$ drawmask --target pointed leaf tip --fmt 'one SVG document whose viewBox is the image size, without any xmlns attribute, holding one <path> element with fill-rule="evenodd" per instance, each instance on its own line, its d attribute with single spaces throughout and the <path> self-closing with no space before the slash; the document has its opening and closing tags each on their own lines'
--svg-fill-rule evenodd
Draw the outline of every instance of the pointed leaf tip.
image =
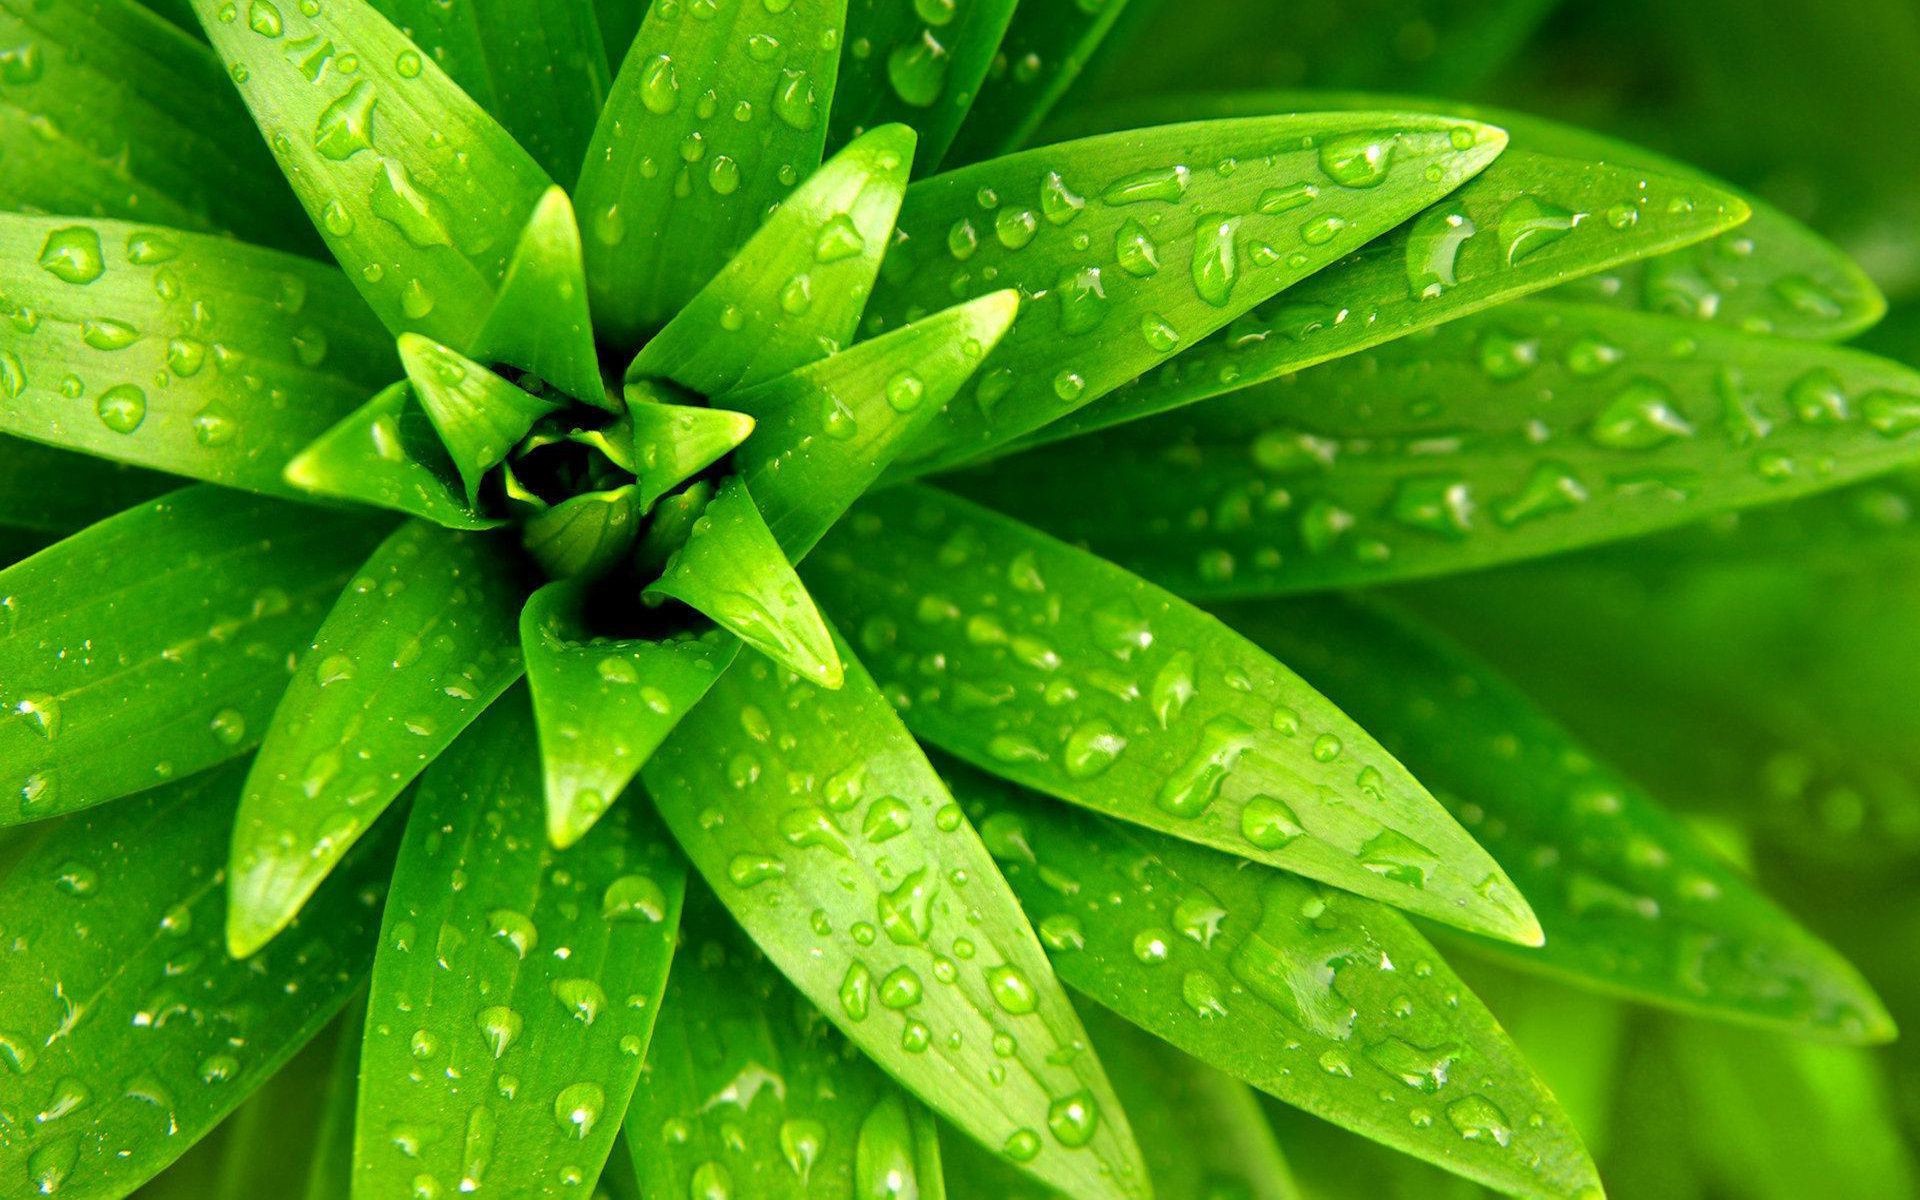
<svg viewBox="0 0 1920 1200">
<path fill-rule="evenodd" d="M 491 310 L 474 340 L 472 355 L 480 361 L 498 361 L 517 367 L 587 404 L 616 412 L 619 406 L 608 397 L 600 366 L 589 307 L 582 246 L 574 208 L 565 191 L 556 185 L 543 194 L 522 232 Z"/>
<path fill-rule="evenodd" d="M 468 508 L 477 510 L 481 485 L 487 472 L 496 467 L 541 418 L 560 409 L 559 403 L 534 396 L 457 351 L 416 333 L 403 333 L 397 347 L 416 396 L 463 480 Z"/>
</svg>

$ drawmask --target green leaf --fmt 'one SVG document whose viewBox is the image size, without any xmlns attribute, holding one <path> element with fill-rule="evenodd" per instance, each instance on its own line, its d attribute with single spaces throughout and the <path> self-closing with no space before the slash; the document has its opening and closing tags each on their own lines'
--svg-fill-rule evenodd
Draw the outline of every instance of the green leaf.
<svg viewBox="0 0 1920 1200">
<path fill-rule="evenodd" d="M 1146 1196 L 1148 1186 L 1124 1115 L 1030 929 L 989 857 L 915 744 L 856 661 L 850 661 L 846 688 L 832 693 L 771 664 L 750 657 L 728 672 L 642 771 L 647 790 L 695 865 L 774 964 L 854 1042 L 935 1111 L 977 1139 L 1021 1162 L 1027 1172 L 1079 1198 Z"/>
<path fill-rule="evenodd" d="M 515 622 L 523 594 L 515 565 L 497 542 L 409 521 L 377 548 L 344 591 L 301 658 L 249 774 L 233 836 L 227 944 L 238 959 L 255 953 L 282 930 L 377 814 L 522 672 Z"/>
<path fill-rule="evenodd" d="M 949 466 L 1031 433 L 1119 387 L 1283 290 L 1347 255 L 1457 188 L 1498 156 L 1506 137 L 1493 127 L 1407 113 L 1308 115 L 1172 126 L 1093 138 L 1018 154 L 922 181 L 910 187 L 866 325 L 882 331 L 954 302 L 1012 286 L 1034 298 L 983 370 L 970 398 L 949 406 L 902 464 L 918 473 Z"/>
<path fill-rule="evenodd" d="M 1030 788 L 1111 816 L 1311 877 L 1460 927 L 1536 945 L 1540 928 L 1499 866 L 1372 737 L 1280 663 L 1212 617 L 1108 563 L 932 489 L 913 486 L 871 496 L 828 540 L 807 575 L 823 604 L 857 633 L 867 660 L 915 733 L 931 744 Z"/>
<path fill-rule="evenodd" d="M 740 643 L 718 631 L 658 640 L 596 636 L 590 631 L 589 594 L 585 584 L 562 580 L 539 589 L 521 611 L 520 634 L 544 761 L 549 841 L 562 849 L 576 842 L 618 797 L 663 740 L 731 663 Z"/>
<path fill-rule="evenodd" d="M 33 442 L 0 436 L 0 525 L 55 534 L 76 531 L 178 486 L 178 479 Z"/>
<path fill-rule="evenodd" d="M 479 0 L 451 5 L 434 0 L 373 0 L 375 6 L 397 25 L 471 97 L 485 107 L 555 180 L 570 185 L 579 169 L 611 82 L 607 53 L 591 5 L 572 0 Z"/>
<path fill-rule="evenodd" d="M 988 159 L 1023 146 L 1079 76 L 1082 69 L 1129 6 L 1129 0 L 1102 0 L 1092 3 L 1029 3 L 1016 9 L 999 48 L 947 156 L 950 162 L 962 164 Z"/>
<path fill-rule="evenodd" d="M 1016 10 L 1016 0 L 941 0 L 911 4 L 896 0 L 850 0 L 828 140 L 836 146 L 880 125 L 897 122 L 913 126 L 919 135 L 917 158 L 923 168 L 937 167 L 964 122 Z"/>
<path fill-rule="evenodd" d="M 631 485 L 576 495 L 527 518 L 522 529 L 524 547 L 550 578 L 596 577 L 612 569 L 626 558 L 638 532 L 644 509 L 639 502 L 638 488 Z"/>
<path fill-rule="evenodd" d="M 0 214 L 0 288 L 10 320 L 0 324 L 0 431 L 100 456 L 256 491 L 287 493 L 280 471 L 301 446 L 338 420 L 393 370 L 390 344 L 336 271 L 306 259 L 240 245 L 229 240 L 110 221 Z"/>
<path fill-rule="evenodd" d="M 639 1170 L 641 1195 L 665 1197 L 731 1195 L 764 1200 L 840 1200 L 847 1197 L 942 1198 L 939 1140 L 929 1115 L 865 1058 L 740 935 L 719 905 L 701 889 L 700 899 L 689 898 L 688 936 L 675 964 L 643 1078 L 627 1117 L 626 1140 Z"/>
<path fill-rule="evenodd" d="M 724 483 L 693 526 L 687 541 L 670 559 L 662 576 L 645 590 L 646 598 L 672 597 L 701 612 L 763 654 L 794 669 L 819 686 L 831 689 L 841 686 L 844 670 L 825 622 L 759 512 L 744 482 L 737 475 Z"/>
<path fill-rule="evenodd" d="M 9 934 L 0 969 L 0 1051 L 14 1070 L 0 1074 L 0 1101 L 14 1133 L 0 1144 L 0 1174 L 40 1193 L 99 1200 L 126 1195 L 201 1138 L 317 1032 L 361 984 L 371 955 L 391 838 L 372 837 L 343 864 L 336 881 L 317 896 L 305 920 L 259 962 L 233 962 L 222 946 L 224 850 L 241 771 L 229 766 L 60 823 L 0 881 Z"/>
<path fill-rule="evenodd" d="M 888 247 L 911 165 L 913 134 L 901 125 L 871 131 L 842 150 L 794 192 L 739 251 L 640 353 L 628 371 L 628 379 L 667 379 L 712 398 L 771 379 L 826 357 L 852 339 Z"/>
<path fill-rule="evenodd" d="M 1611 998 L 1503 967 L 1488 959 L 1460 963 L 1464 980 L 1490 1009 L 1565 1110 L 1593 1157 L 1607 1163 L 1611 1137 L 1611 1108 L 1622 1070 L 1629 1007 Z"/>
<path fill-rule="evenodd" d="M 465 351 L 491 307 L 515 241 L 551 181 L 527 153 L 426 54 L 363 0 L 328 0 L 326 5 L 193 0 L 194 8 L 307 212 L 348 275 L 389 330 L 418 332 Z"/>
<path fill-rule="evenodd" d="M 610 69 L 615 68 L 623 61 L 642 24 L 650 0 L 593 0 L 604 47 L 609 57 Z"/>
<path fill-rule="evenodd" d="M 316 247 L 318 242 L 252 131 L 246 111 L 231 94 L 220 65 L 206 47 L 131 0 L 95 0 L 89 3 L 10 4 L 0 15 L 0 45 L 8 46 L 5 78 L 7 101 L 0 109 L 0 145 L 6 146 L 6 170 L 0 180 L 0 208 L 140 220 L 181 230 L 234 233 L 251 242 L 297 251 Z"/>
<path fill-rule="evenodd" d="M 1533 301 L 1513 304 L 1201 405 L 995 465 L 990 495 L 1066 540 L 1086 543 L 1185 595 L 1209 596 L 1276 594 L 1455 572 L 1653 532 L 1720 512 L 1808 494 L 1914 461 L 1920 417 L 1920 376 L 1892 362 L 1825 345 L 1740 334 L 1680 319 Z M 984 475 L 957 483 L 968 494 L 984 494 Z"/>
<path fill-rule="evenodd" d="M 306 644 L 331 602 L 377 537 L 377 528 L 352 518 L 207 487 L 196 486 L 108 519 L 0 573 L 0 726 L 0 825 L 31 821 L 96 805 L 200 770 L 245 752 L 258 741 L 288 680 L 287 660 Z"/>
<path fill-rule="evenodd" d="M 643 805 L 630 804 L 572 851 L 552 851 L 543 835 L 542 794 L 533 725 L 524 694 L 506 696 L 430 767 L 420 781 L 392 886 L 375 963 L 361 1072 L 355 1191 L 369 1197 L 419 1194 L 428 1180 L 444 1194 L 538 1185 L 539 1195 L 587 1200 L 637 1081 L 667 978 L 685 882 L 685 868 L 658 822 Z"/>
<path fill-rule="evenodd" d="M 755 387 L 727 395 L 727 403 L 748 413 L 760 422 L 759 432 L 740 451 L 735 461 L 782 550 L 798 562 L 857 498 L 873 486 L 893 458 L 955 396 L 1012 325 L 1019 308 L 1018 293 L 1004 290 L 944 311 Z"/>
<path fill-rule="evenodd" d="M 354 1129 L 359 1061 L 365 1023 L 365 993 L 361 993 L 346 1007 L 338 1021 L 342 1028 L 330 1075 L 325 1087 L 326 1103 L 314 1132 L 315 1143 L 302 1200 L 336 1200 L 350 1194 L 354 1149 Z"/>
<path fill-rule="evenodd" d="M 1284 1101 L 1393 1148 L 1509 1192 L 1529 1196 L 1598 1197 L 1595 1171 L 1569 1121 L 1492 1017 L 1402 916 L 1371 902 L 1025 794 L 976 770 L 943 762 L 942 769 L 1038 927 L 1063 981 L 1161 1038 Z"/>
<path fill-rule="evenodd" d="M 1135 1129 L 1158 1200 L 1302 1200 L 1294 1182 L 1255 1097 L 1245 1085 L 1193 1059 L 1099 1007 L 1089 1007 L 1085 1019 L 1095 1047 L 1112 1072 L 1116 1090 Z M 1051 1200 L 1058 1195 L 1037 1187 L 971 1144 L 957 1141 L 946 1148 L 946 1173 L 952 1200 Z"/>
<path fill-rule="evenodd" d="M 722 409 L 682 404 L 652 402 L 649 385 L 628 385 L 628 419 L 632 427 L 632 441 L 641 510 L 650 510 L 661 497 L 740 446 L 755 429 L 754 417 Z"/>
<path fill-rule="evenodd" d="M 1331 598 L 1241 605 L 1221 612 L 1223 619 L 1296 667 L 1393 750 L 1505 866 L 1540 918 L 1547 942 L 1530 950 L 1485 944 L 1506 962 L 1587 987 L 1713 1017 L 1847 1041 L 1879 1041 L 1893 1036 L 1892 1019 L 1856 970 L 1748 884 L 1639 788 L 1601 763 L 1519 692 L 1471 656 L 1393 611 Z"/>
<path fill-rule="evenodd" d="M 392 384 L 309 444 L 284 470 L 288 483 L 308 493 L 345 499 L 418 516 L 448 528 L 475 530 L 493 528 L 502 522 L 482 515 L 467 499 L 459 470 L 409 382 Z"/>
<path fill-rule="evenodd" d="M 838 64 L 846 0 L 789 0 L 785 3 L 714 6 L 652 5 L 620 68 L 592 139 L 575 195 L 587 221 L 586 257 L 594 312 L 603 337 L 634 348 L 691 300 L 762 222 L 821 161 Z"/>
<path fill-rule="evenodd" d="M 530 394 L 454 350 L 415 334 L 402 334 L 398 348 L 416 399 L 431 421 L 463 481 L 468 509 L 478 509 L 480 486 L 487 472 L 498 465 L 540 419 L 558 410 L 562 405 Z"/>
<path fill-rule="evenodd" d="M 492 308 L 474 339 L 473 356 L 484 361 L 509 363 L 586 403 L 612 411 L 618 408 L 607 396 L 593 337 L 580 239 L 573 208 L 565 192 L 557 186 L 545 192 L 522 232 Z"/>
</svg>

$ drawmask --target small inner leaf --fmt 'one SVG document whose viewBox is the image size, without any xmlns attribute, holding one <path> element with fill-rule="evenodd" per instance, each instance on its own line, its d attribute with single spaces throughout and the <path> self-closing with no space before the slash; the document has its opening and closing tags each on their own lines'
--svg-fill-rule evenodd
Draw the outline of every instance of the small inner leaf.
<svg viewBox="0 0 1920 1200">
<path fill-rule="evenodd" d="M 285 469 L 285 478 L 295 487 L 314 494 L 337 497 L 413 515 L 452 529 L 478 530 L 496 527 L 501 521 L 481 515 L 467 496 L 458 468 L 409 383 L 394 383 L 307 446 Z"/>
<path fill-rule="evenodd" d="M 754 418 L 740 413 L 694 405 L 652 402 L 647 386 L 630 384 L 627 390 L 634 473 L 639 481 L 639 505 L 648 511 L 662 496 L 738 447 L 755 430 Z"/>
<path fill-rule="evenodd" d="M 571 203 L 563 190 L 554 186 L 543 195 L 522 232 L 492 308 L 474 339 L 473 356 L 480 361 L 509 363 L 585 403 L 613 411 L 617 406 L 608 398 L 600 368 L 589 311 L 580 236 Z"/>
<path fill-rule="evenodd" d="M 487 472 L 500 463 L 540 418 L 560 409 L 560 404 L 530 394 L 459 353 L 419 335 L 402 334 L 398 348 L 416 398 L 431 421 L 463 481 L 468 507 L 477 510 L 481 483 Z"/>
</svg>

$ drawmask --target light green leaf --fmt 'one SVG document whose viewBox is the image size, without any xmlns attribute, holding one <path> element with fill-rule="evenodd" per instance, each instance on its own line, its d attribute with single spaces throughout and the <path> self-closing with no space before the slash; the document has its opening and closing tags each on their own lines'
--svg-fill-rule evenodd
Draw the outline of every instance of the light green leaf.
<svg viewBox="0 0 1920 1200">
<path fill-rule="evenodd" d="M 883 491 L 863 502 L 817 554 L 806 577 L 829 610 L 855 630 L 869 663 L 919 738 L 1011 780 L 1095 811 L 1308 876 L 1469 930 L 1536 945 L 1540 928 L 1505 874 L 1421 785 L 1363 730 L 1279 662 L 1207 614 L 1106 562 L 930 488 Z"/>
<path fill-rule="evenodd" d="M 478 509 L 480 486 L 487 472 L 499 464 L 541 418 L 560 409 L 558 402 L 534 396 L 446 346 L 415 334 L 402 334 L 398 343 L 400 356 L 413 387 L 413 395 L 431 421 L 463 481 L 468 509 Z"/>
<path fill-rule="evenodd" d="M 1204 1065 L 1096 1005 L 1086 1007 L 1085 1020 L 1097 1051 L 1112 1072 L 1116 1090 L 1135 1129 L 1158 1200 L 1302 1200 L 1254 1094 L 1244 1084 Z M 1056 1200 L 1058 1194 L 1038 1187 L 969 1143 L 955 1141 L 945 1148 L 946 1174 L 953 1200 Z"/>
<path fill-rule="evenodd" d="M 889 244 L 911 166 L 913 133 L 904 126 L 889 126 L 870 132 L 846 147 L 789 196 L 752 238 L 642 351 L 628 371 L 628 379 L 667 379 L 710 397 L 775 378 L 827 356 L 851 340 Z"/>
<path fill-rule="evenodd" d="M 630 485 L 572 496 L 527 518 L 523 527 L 523 545 L 548 576 L 555 578 L 594 577 L 609 571 L 625 560 L 634 542 L 645 509 L 640 505 L 638 487 Z"/>
<path fill-rule="evenodd" d="M 947 159 L 959 165 L 992 158 L 1023 146 L 1079 76 L 1082 69 L 1129 6 L 1129 0 L 1103 0 L 1091 3 L 1028 3 L 1016 9 L 987 77 L 982 81 Z"/>
<path fill-rule="evenodd" d="M 234 957 L 247 957 L 275 938 L 377 814 L 522 672 L 515 623 L 523 593 L 516 566 L 497 542 L 416 522 L 403 526 L 374 551 L 328 615 L 296 669 L 248 778 L 233 836 L 227 941 Z"/>
<path fill-rule="evenodd" d="M 658 504 L 634 548 L 633 564 L 636 576 L 642 579 L 657 578 L 672 557 L 686 542 L 694 525 L 711 499 L 714 489 L 710 480 L 700 478 L 679 492 L 665 498 Z"/>
<path fill-rule="evenodd" d="M 443 72 L 439 65 L 363 0 L 328 0 L 326 5 L 193 0 L 194 8 L 302 203 L 346 273 L 390 330 L 418 332 L 465 351 L 491 307 L 516 239 L 551 181 L 527 153 Z"/>
<path fill-rule="evenodd" d="M 6 171 L 0 174 L 0 208 L 146 221 L 180 230 L 236 233 L 248 241 L 295 251 L 317 247 L 318 240 L 256 138 L 245 110 L 231 95 L 219 63 L 206 47 L 131 0 L 93 0 L 89 3 L 8 4 L 0 16 L 0 44 L 8 47 L 5 79 L 7 103 L 0 107 L 0 144 L 6 147 Z"/>
<path fill-rule="evenodd" d="M 921 181 L 910 188 L 865 327 L 889 329 L 951 303 L 1012 286 L 1034 298 L 981 373 L 971 396 L 948 407 L 901 464 L 918 473 L 950 466 L 1030 433 L 1099 398 L 1444 197 L 1495 159 L 1506 140 L 1490 126 L 1409 113 L 1303 115 L 1163 127 L 1093 138 L 1015 155 Z"/>
<path fill-rule="evenodd" d="M 0 825 L 31 821 L 96 805 L 192 773 L 246 752 L 263 734 L 288 679 L 287 658 L 299 652 L 378 535 L 378 527 L 348 517 L 209 487 L 196 486 L 112 517 L 0 573 L 0 733 Z"/>
<path fill-rule="evenodd" d="M 393 372 L 390 344 L 336 271 L 315 262 L 218 238 L 117 222 L 0 213 L 0 288 L 10 320 L 0 324 L 0 431 L 96 455 L 256 491 L 286 493 L 280 471 L 301 446 L 335 422 Z"/>
<path fill-rule="evenodd" d="M 649 510 L 664 495 L 738 447 L 755 429 L 754 417 L 722 409 L 683 404 L 652 402 L 651 385 L 637 384 L 628 386 L 628 420 L 631 425 L 635 473 L 639 483 L 639 504 L 643 511 Z"/>
<path fill-rule="evenodd" d="M 994 500 L 1068 540 L 1086 543 L 1183 594 L 1213 596 L 1275 594 L 1454 572 L 1652 532 L 1734 509 L 1806 495 L 1910 462 L 1920 453 L 1920 376 L 1892 362 L 1845 349 L 1736 333 L 1676 318 L 1530 301 L 1506 306 L 1201 405 L 998 464 L 991 479 Z M 955 485 L 968 494 L 982 493 L 982 476 Z"/>
<path fill-rule="evenodd" d="M 591 631 L 586 585 L 562 580 L 539 589 L 527 603 L 520 616 L 520 637 L 537 721 L 544 768 L 549 840 L 562 849 L 577 841 L 624 790 L 652 753 L 734 659 L 740 643 L 720 631 L 658 640 L 596 636 Z"/>
<path fill-rule="evenodd" d="M 288 938 L 256 962 L 234 963 L 222 946 L 224 850 L 241 771 L 229 766 L 60 823 L 0 881 L 9 934 L 0 962 L 0 1038 L 13 1071 L 0 1074 L 0 1102 L 15 1133 L 0 1144 L 0 1174 L 37 1193 L 94 1200 L 125 1196 L 200 1139 L 314 1035 L 360 986 L 370 960 L 391 841 L 383 832 L 353 853 Z"/>
<path fill-rule="evenodd" d="M 500 520 L 484 516 L 468 501 L 459 471 L 409 382 L 392 384 L 309 444 L 284 470 L 288 483 L 308 493 L 345 499 L 418 516 L 448 528 L 476 530 L 496 527 Z"/>
<path fill-rule="evenodd" d="M 687 541 L 669 560 L 661 577 L 646 589 L 646 598 L 673 597 L 701 612 L 763 654 L 794 669 L 819 686 L 830 689 L 841 686 L 844 670 L 825 622 L 759 512 L 744 482 L 737 476 L 725 481 L 693 526 Z"/>
<path fill-rule="evenodd" d="M 544 194 L 524 228 L 501 284 L 498 296 L 474 340 L 473 355 L 483 361 L 509 363 L 586 403 L 612 411 L 618 408 L 607 396 L 597 354 L 589 311 L 580 236 L 573 209 L 565 191 L 555 186 Z"/>
<path fill-rule="evenodd" d="M 575 196 L 587 222 L 586 258 L 594 312 L 604 337 L 632 349 L 698 294 L 767 216 L 821 161 L 838 64 L 846 0 L 788 0 L 773 4 L 736 3 L 724 6 L 652 5 L 624 58 L 590 145 Z"/>
<path fill-rule="evenodd" d="M 736 457 L 736 464 L 785 554 L 798 562 L 857 498 L 871 488 L 893 458 L 956 395 L 1011 326 L 1020 305 L 1017 292 L 1003 291 L 954 307 L 750 389 L 728 394 L 727 403 L 753 415 L 761 426 Z"/>
<path fill-rule="evenodd" d="M 894 1197 L 942 1200 L 939 1138 L 927 1113 L 866 1059 L 740 935 L 719 905 L 701 889 L 700 899 L 689 898 L 688 935 L 671 978 L 648 1061 L 624 1130 L 644 1195 L 666 1197 L 730 1195 L 766 1200 L 841 1200 L 848 1197 Z"/>
<path fill-rule="evenodd" d="M 611 82 L 608 55 L 591 5 L 572 0 L 481 0 L 453 5 L 434 0 L 373 0 L 375 6 L 397 25 L 470 96 L 483 105 L 556 181 L 570 185 L 579 169 Z"/>
<path fill-rule="evenodd" d="M 1149 1194 L 1126 1119 L 1030 928 L 970 826 L 858 662 L 850 660 L 845 689 L 831 693 L 766 661 L 748 657 L 727 673 L 642 771 L 646 788 L 692 861 L 773 963 L 857 1045 L 936 1112 L 1039 1178 L 1083 1200 Z"/>
<path fill-rule="evenodd" d="M 923 174 L 939 164 L 973 104 L 1014 14 L 1017 0 L 938 0 L 909 3 L 898 0 L 849 0 L 839 79 L 831 115 L 830 144 L 838 145 L 880 125 L 895 122 L 912 125 L 919 135 L 917 155 Z"/>
<path fill-rule="evenodd" d="M 1048 946 L 1061 979 L 1159 1037 L 1290 1104 L 1394 1148 L 1508 1192 L 1529 1196 L 1599 1197 L 1594 1169 L 1569 1121 L 1493 1018 L 1403 917 L 1374 903 L 1025 794 L 978 771 L 943 761 L 942 771 L 971 814 Z"/>
<path fill-rule="evenodd" d="M 21 439 L 0 436 L 0 524 L 17 529 L 61 534 L 76 531 L 179 486 L 178 479 Z"/>
<path fill-rule="evenodd" d="M 1298 669 L 1393 750 L 1506 867 L 1539 916 L 1547 942 L 1534 950 L 1485 944 L 1505 962 L 1583 986 L 1708 1016 L 1847 1041 L 1881 1041 L 1893 1036 L 1892 1019 L 1856 970 L 1752 887 L 1638 787 L 1600 763 L 1511 685 L 1466 653 L 1390 610 L 1329 598 L 1239 605 L 1219 612 L 1225 620 Z"/>
<path fill-rule="evenodd" d="M 667 979 L 685 882 L 685 866 L 645 805 L 630 804 L 572 851 L 553 851 L 544 836 L 538 751 L 526 698 L 516 691 L 479 720 L 422 776 L 394 875 L 373 974 L 357 1118 L 356 1195 L 373 1198 L 419 1193 L 428 1179 L 446 1194 L 537 1185 L 540 1196 L 587 1198 L 614 1141 L 636 1081 Z"/>
</svg>

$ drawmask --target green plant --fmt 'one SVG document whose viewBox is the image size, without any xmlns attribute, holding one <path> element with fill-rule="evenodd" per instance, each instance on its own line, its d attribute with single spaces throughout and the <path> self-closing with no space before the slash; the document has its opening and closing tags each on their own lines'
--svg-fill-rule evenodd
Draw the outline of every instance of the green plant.
<svg viewBox="0 0 1920 1200">
<path fill-rule="evenodd" d="M 1668 160 L 1532 117 L 1380 95 L 1243 93 L 1049 112 L 1111 31 L 1151 6 L 999 0 L 544 0 L 532 5 L 381 0 L 20 0 L 0 7 L 0 519 L 49 542 L 1 572 L 0 1187 L 8 1195 L 251 1195 L 303 1172 L 309 1197 L 497 1195 L 1283 1197 L 1298 1193 L 1255 1090 L 1414 1159 L 1517 1196 L 1597 1196 L 1580 1055 L 1620 1036 L 1617 1006 L 1530 991 L 1529 976 L 1780 1035 L 1860 1046 L 1892 1038 L 1893 1020 L 1864 980 L 1707 841 L 1436 625 L 1452 603 L 1529 624 L 1514 591 L 1340 595 L 1623 539 L 1826 490 L 1798 519 L 1826 521 L 1920 451 L 1920 375 L 1836 342 L 1871 326 L 1885 304 L 1858 268 L 1782 212 Z M 1736 1129 L 1745 1050 L 1712 1057 L 1716 1027 L 1684 1042 Z M 1428 938 L 1464 953 L 1534 1055 L 1525 1055 Z M 1579 609 L 1578 566 L 1545 568 L 1538 615 Z M 1753 1068 L 1857 1073 L 1860 1059 L 1816 1048 Z M 1719 550 L 1684 530 L 1637 552 L 1710 563 Z"/>
</svg>

